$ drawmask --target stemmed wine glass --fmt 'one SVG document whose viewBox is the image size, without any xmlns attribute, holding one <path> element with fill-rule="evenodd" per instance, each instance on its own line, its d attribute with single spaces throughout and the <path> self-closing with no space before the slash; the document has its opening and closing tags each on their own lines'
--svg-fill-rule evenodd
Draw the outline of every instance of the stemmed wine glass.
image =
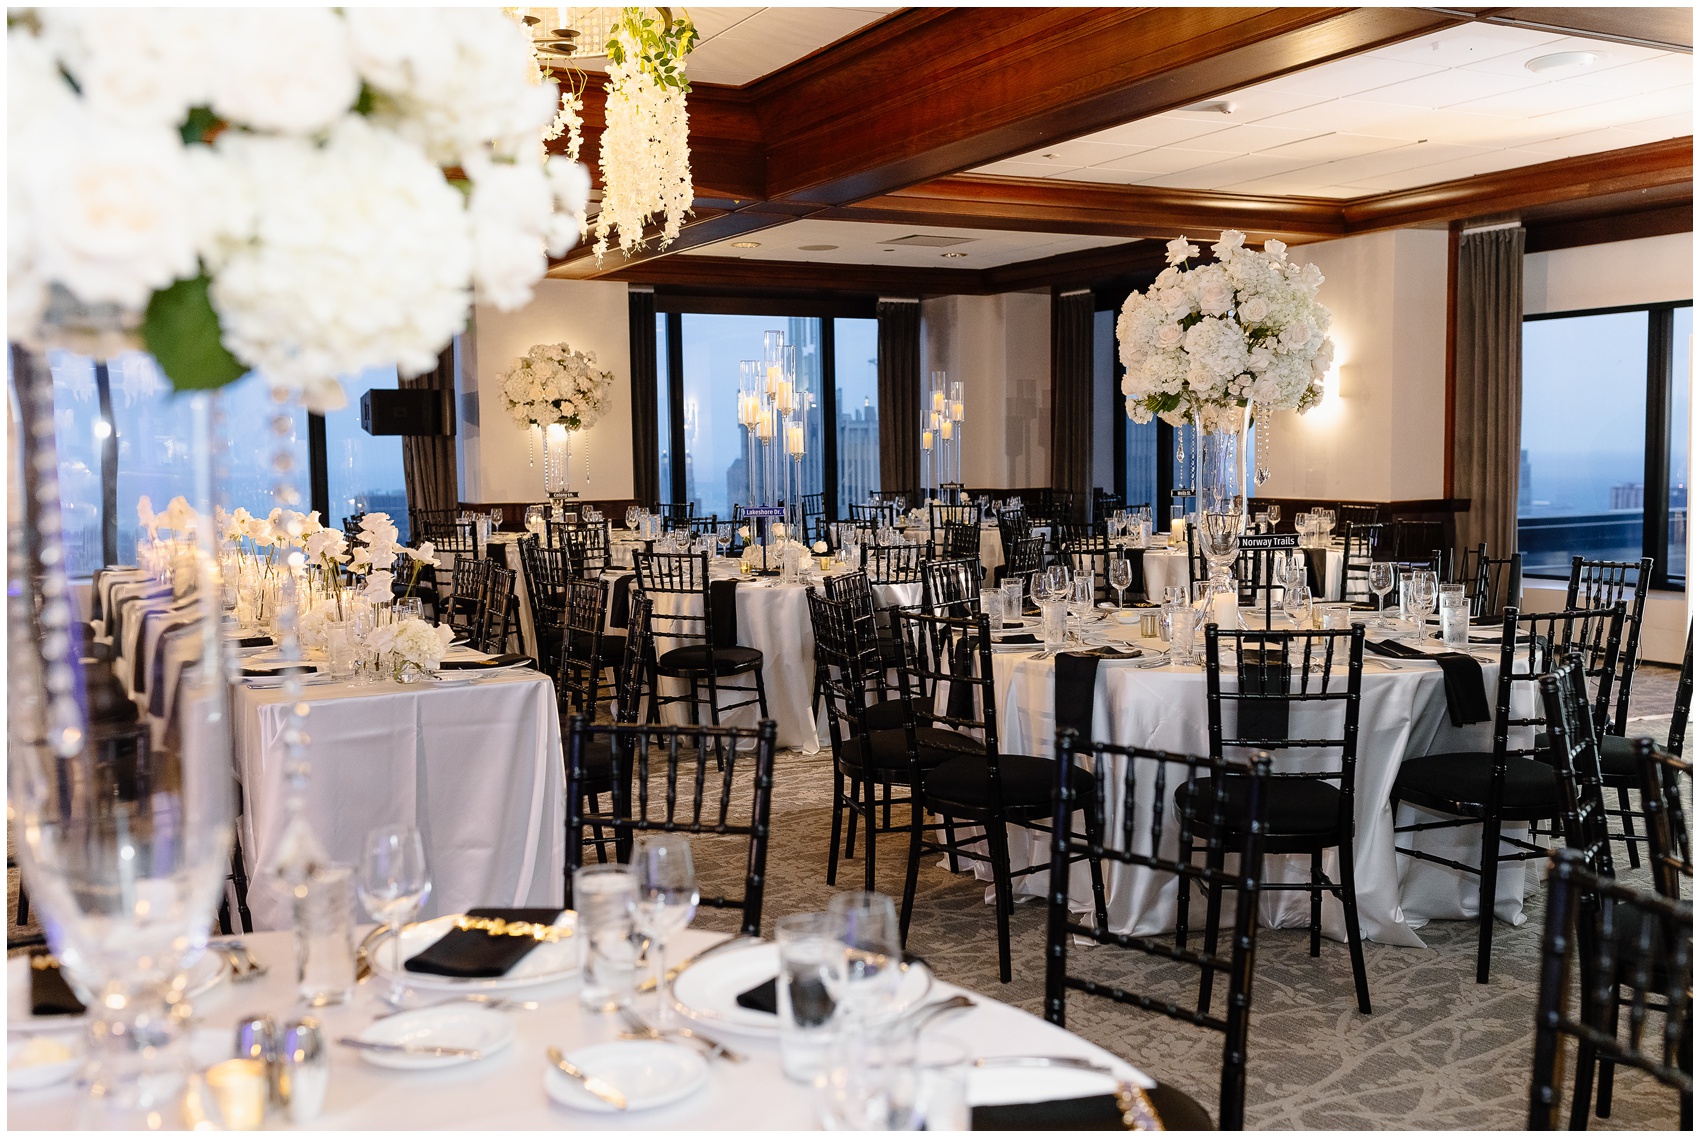
<svg viewBox="0 0 1700 1138">
<path fill-rule="evenodd" d="M 1267 505 L 1266 512 L 1272 532 L 1279 524 L 1281 513 L 1281 508 L 1277 502 L 1271 502 Z"/>
<path fill-rule="evenodd" d="M 1438 581 L 1436 573 L 1431 570 L 1414 570 L 1412 574 L 1412 581 L 1410 593 L 1412 606 L 1415 611 L 1416 642 L 1420 643 L 1425 635 L 1427 618 L 1434 610 L 1438 597 Z"/>
<path fill-rule="evenodd" d="M 627 530 L 635 530 L 642 513 L 641 509 L 634 504 L 627 507 L 625 513 L 625 522 Z"/>
<path fill-rule="evenodd" d="M 731 543 L 733 535 L 733 526 L 731 522 L 718 522 L 715 527 L 713 535 L 718 556 L 724 557 Z"/>
<path fill-rule="evenodd" d="M 632 849 L 631 868 L 637 879 L 638 895 L 634 919 L 637 930 L 650 939 L 652 968 L 657 996 L 656 1028 L 664 1031 L 671 1027 L 673 1015 L 665 961 L 667 939 L 689 925 L 694 916 L 699 899 L 690 845 L 687 836 L 676 834 L 647 834 L 637 838 Z"/>
<path fill-rule="evenodd" d="M 533 504 L 526 507 L 524 518 L 524 527 L 530 534 L 541 534 L 545 528 L 545 517 L 544 508 L 540 505 Z"/>
<path fill-rule="evenodd" d="M 831 896 L 828 907 L 828 926 L 833 937 L 843 947 L 842 955 L 829 970 L 826 979 L 835 1006 L 842 1007 L 851 1019 L 863 1021 L 878 1014 L 894 996 L 901 981 L 901 943 L 893 899 L 880 893 L 846 892 Z"/>
<path fill-rule="evenodd" d="M 1378 605 L 1377 626 L 1384 628 L 1389 625 L 1385 617 L 1385 602 L 1387 594 L 1393 589 L 1395 581 L 1394 566 L 1389 562 L 1372 562 L 1369 567 L 1368 580 L 1369 588 L 1377 595 Z"/>
<path fill-rule="evenodd" d="M 1312 600 L 1308 584 L 1295 583 L 1287 586 L 1283 595 L 1282 609 L 1293 622 L 1294 628 L 1299 630 L 1308 629 L 1311 624 Z"/>
<path fill-rule="evenodd" d="M 1069 591 L 1066 596 L 1068 614 L 1078 624 L 1092 613 L 1095 601 L 1095 575 L 1090 572 L 1080 572 L 1071 579 Z"/>
<path fill-rule="evenodd" d="M 1132 585 L 1132 563 L 1127 557 L 1114 557 L 1109 560 L 1107 572 L 1108 584 L 1116 591 L 1118 610 L 1125 607 L 1124 590 Z"/>
<path fill-rule="evenodd" d="M 416 828 L 404 825 L 389 825 L 372 829 L 364 840 L 356 885 L 357 896 L 363 908 L 385 931 L 399 936 L 401 929 L 417 915 L 429 897 L 432 887 L 421 835 Z"/>
</svg>

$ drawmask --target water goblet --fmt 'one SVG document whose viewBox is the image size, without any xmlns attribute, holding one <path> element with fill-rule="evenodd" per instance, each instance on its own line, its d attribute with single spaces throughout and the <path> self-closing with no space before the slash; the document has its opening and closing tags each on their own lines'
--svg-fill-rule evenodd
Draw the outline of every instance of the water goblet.
<svg viewBox="0 0 1700 1138">
<path fill-rule="evenodd" d="M 1279 525 L 1281 514 L 1281 508 L 1278 503 L 1272 502 L 1266 507 L 1266 511 L 1270 525 L 1272 529 Z"/>
<path fill-rule="evenodd" d="M 1071 581 L 1066 600 L 1069 616 L 1078 624 L 1092 613 L 1095 602 L 1095 576 L 1091 571 L 1075 574 Z"/>
<path fill-rule="evenodd" d="M 1118 610 L 1125 607 L 1124 590 L 1131 586 L 1133 578 L 1132 561 L 1125 557 L 1113 557 L 1108 561 L 1107 577 L 1109 586 L 1116 591 Z"/>
<path fill-rule="evenodd" d="M 1390 562 L 1379 561 L 1370 563 L 1367 584 L 1377 598 L 1378 604 L 1376 625 L 1383 628 L 1389 626 L 1385 616 L 1385 603 L 1387 595 L 1392 591 L 1395 581 L 1394 565 Z"/>
<path fill-rule="evenodd" d="M 389 825 L 372 829 L 364 839 L 356 886 L 357 896 L 363 908 L 385 931 L 395 935 L 418 914 L 429 897 L 432 887 L 421 835 L 413 826 Z"/>
<path fill-rule="evenodd" d="M 650 938 L 652 966 L 657 997 L 657 1011 L 654 1023 L 659 1030 L 668 1030 L 673 1022 L 672 1003 L 666 968 L 666 941 L 689 925 L 694 916 L 699 899 L 690 844 L 687 837 L 677 834 L 646 834 L 636 838 L 630 863 L 638 884 L 638 895 L 634 916 L 637 930 Z"/>
<path fill-rule="evenodd" d="M 1296 630 L 1310 629 L 1312 622 L 1312 600 L 1309 588 L 1304 584 L 1291 584 L 1286 588 L 1283 598 L 1282 609 L 1292 621 Z"/>
<path fill-rule="evenodd" d="M 627 507 L 625 513 L 625 522 L 627 530 L 635 530 L 638 522 L 643 513 L 638 506 L 634 504 Z"/>
<path fill-rule="evenodd" d="M 1415 640 L 1420 643 L 1424 637 L 1427 617 L 1434 611 L 1438 596 L 1438 582 L 1436 574 L 1431 570 L 1414 570 L 1411 574 L 1411 602 L 1415 617 Z"/>
</svg>

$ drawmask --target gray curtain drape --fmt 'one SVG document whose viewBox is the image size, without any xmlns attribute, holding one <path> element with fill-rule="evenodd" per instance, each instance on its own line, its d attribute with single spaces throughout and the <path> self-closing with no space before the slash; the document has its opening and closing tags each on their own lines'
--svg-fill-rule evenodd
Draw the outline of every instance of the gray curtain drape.
<svg viewBox="0 0 1700 1138">
<path fill-rule="evenodd" d="M 458 483 L 455 435 L 408 435 L 402 437 L 405 487 L 410 514 L 417 510 L 453 510 L 458 504 Z M 454 400 L 458 339 L 441 353 L 436 367 L 415 377 L 397 379 L 400 389 L 421 389 L 446 391 L 450 400 Z"/>
<path fill-rule="evenodd" d="M 913 492 L 919 485 L 920 341 L 921 304 L 917 301 L 880 299 L 876 307 L 878 322 L 878 381 L 881 490 Z"/>
<path fill-rule="evenodd" d="M 1051 327 L 1051 487 L 1071 493 L 1078 509 L 1090 506 L 1092 485 L 1094 297 L 1089 289 L 1053 296 Z"/>
<path fill-rule="evenodd" d="M 1472 549 L 1485 540 L 1491 556 L 1504 557 L 1515 551 L 1520 447 L 1524 228 L 1495 229 L 1463 236 L 1460 242 L 1457 271 L 1453 464 L 1453 494 L 1471 500 L 1470 510 L 1457 518 L 1457 540 L 1460 549 Z"/>
<path fill-rule="evenodd" d="M 657 326 L 655 294 L 648 290 L 629 292 L 630 357 L 631 365 L 630 383 L 633 439 L 633 491 L 635 500 L 646 507 L 653 507 L 660 499 L 659 476 Z"/>
</svg>

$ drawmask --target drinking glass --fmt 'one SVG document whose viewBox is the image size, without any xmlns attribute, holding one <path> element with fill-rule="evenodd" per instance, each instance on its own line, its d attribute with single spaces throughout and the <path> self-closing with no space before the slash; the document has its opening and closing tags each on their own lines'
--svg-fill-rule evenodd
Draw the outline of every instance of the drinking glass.
<svg viewBox="0 0 1700 1138">
<path fill-rule="evenodd" d="M 797 1082 L 811 1083 L 827 1064 L 834 1038 L 834 1002 L 829 990 L 832 970 L 845 951 L 833 934 L 833 918 L 826 912 L 789 914 L 776 920 L 775 934 L 779 955 L 779 971 L 776 1002 L 780 1026 L 780 1059 L 785 1076 Z"/>
<path fill-rule="evenodd" d="M 637 838 L 632 849 L 631 866 L 637 881 L 638 893 L 634 913 L 637 930 L 650 938 L 652 967 L 657 997 L 656 1028 L 663 1030 L 670 1028 L 673 1017 L 665 960 L 667 939 L 689 925 L 694 916 L 699 899 L 690 844 L 686 836 L 674 834 L 646 834 Z"/>
<path fill-rule="evenodd" d="M 1125 608 L 1124 590 L 1132 585 L 1133 574 L 1131 561 L 1123 556 L 1109 559 L 1107 577 L 1109 586 L 1116 591 L 1118 609 Z"/>
<path fill-rule="evenodd" d="M 1469 602 L 1462 585 L 1450 584 L 1440 586 L 1439 607 L 1441 637 L 1447 647 L 1455 649 L 1466 649 L 1468 645 L 1470 611 Z"/>
<path fill-rule="evenodd" d="M 1186 518 L 1186 512 L 1184 506 L 1171 506 L 1170 515 L 1171 520 L 1168 541 L 1171 547 L 1184 543 L 1184 537 Z"/>
<path fill-rule="evenodd" d="M 356 981 L 353 910 L 355 894 L 353 869 L 343 864 L 324 867 L 292 889 L 293 920 L 296 933 L 297 995 L 308 1007 L 323 1007 L 347 1003 L 352 998 Z"/>
<path fill-rule="evenodd" d="M 332 677 L 341 680 L 349 679 L 354 675 L 356 663 L 355 646 L 351 632 L 351 621 L 329 621 L 326 628 L 326 653 L 328 670 Z"/>
<path fill-rule="evenodd" d="M 625 513 L 625 525 L 628 530 L 636 529 L 637 523 L 643 512 L 639 507 L 634 504 L 627 507 Z"/>
<path fill-rule="evenodd" d="M 1095 577 L 1092 572 L 1086 571 L 1075 575 L 1070 584 L 1070 590 L 1067 596 L 1067 612 L 1078 623 L 1092 613 L 1095 602 Z"/>
<path fill-rule="evenodd" d="M 395 601 L 393 607 L 395 620 L 399 621 L 409 619 L 423 619 L 422 597 L 402 597 Z"/>
<path fill-rule="evenodd" d="M 1190 587 L 1186 585 L 1171 585 L 1164 588 L 1164 605 L 1190 606 Z"/>
<path fill-rule="evenodd" d="M 1411 601 L 1415 622 L 1415 640 L 1420 643 L 1425 635 L 1427 617 L 1434 611 L 1438 595 L 1438 582 L 1436 574 L 1431 570 L 1414 570 L 1411 574 Z"/>
<path fill-rule="evenodd" d="M 1047 599 L 1040 604 L 1044 649 L 1048 653 L 1054 653 L 1066 646 L 1068 606 L 1063 601 Z"/>
<path fill-rule="evenodd" d="M 994 632 L 1001 630 L 1003 622 L 1002 603 L 1002 593 L 1000 589 L 981 589 L 979 596 L 981 613 L 986 616 L 990 629 Z"/>
<path fill-rule="evenodd" d="M 828 991 L 851 1019 L 864 1021 L 878 1014 L 889 1002 L 901 982 L 901 947 L 896 911 L 891 897 L 878 893 L 854 891 L 834 894 L 829 900 L 828 915 L 831 935 L 840 947 L 827 976 Z"/>
<path fill-rule="evenodd" d="M 527 531 L 533 534 L 540 534 L 544 531 L 546 522 L 543 507 L 539 505 L 527 505 L 524 516 L 524 526 Z"/>
<path fill-rule="evenodd" d="M 1071 570 L 1065 565 L 1052 565 L 1044 571 L 1045 583 L 1048 599 L 1061 600 L 1067 598 L 1071 579 Z"/>
<path fill-rule="evenodd" d="M 1175 664 L 1191 663 L 1195 628 L 1195 617 L 1190 605 L 1168 603 L 1163 606 L 1163 627 L 1164 637 L 1169 643 L 1170 663 Z"/>
<path fill-rule="evenodd" d="M 636 934 L 634 919 L 639 889 L 637 879 L 630 866 L 613 863 L 585 865 L 573 872 L 574 904 L 578 914 L 577 932 L 585 944 L 580 1003 L 587 1011 L 610 1012 L 630 1005 L 635 991 L 635 977 L 642 941 Z"/>
<path fill-rule="evenodd" d="M 1281 514 L 1281 508 L 1278 503 L 1270 503 L 1267 507 L 1266 511 L 1270 525 L 1272 529 L 1279 525 Z"/>
<path fill-rule="evenodd" d="M 1303 584 L 1288 585 L 1283 598 L 1282 609 L 1293 622 L 1296 630 L 1309 629 L 1312 625 L 1312 599 L 1308 586 Z"/>
<path fill-rule="evenodd" d="M 905 495 L 899 494 L 894 497 L 893 501 L 895 512 L 900 515 L 906 512 L 907 506 L 907 500 Z"/>
<path fill-rule="evenodd" d="M 1002 603 L 1001 608 L 1003 620 L 1006 624 L 1020 621 L 1023 613 L 1023 583 L 1017 578 L 1004 581 L 1002 585 Z"/>
<path fill-rule="evenodd" d="M 363 845 L 356 890 L 358 898 L 365 911 L 387 931 L 397 932 L 417 915 L 429 897 L 432 887 L 421 835 L 414 827 L 399 824 L 375 828 L 366 835 Z"/>
<path fill-rule="evenodd" d="M 1385 602 L 1387 594 L 1392 591 L 1395 581 L 1394 567 L 1392 562 L 1371 562 L 1369 569 L 1368 583 L 1371 590 L 1376 595 L 1378 602 L 1377 626 L 1385 628 L 1388 624 L 1385 615 Z"/>
<path fill-rule="evenodd" d="M 878 1032 L 864 1049 L 856 1050 L 850 1040 L 841 1039 L 833 1050 L 833 1058 L 818 1083 L 822 1092 L 822 1123 L 825 1129 L 843 1131 L 966 1131 L 970 1122 L 967 1092 L 969 1065 L 968 1049 L 949 1038 L 917 1036 L 893 1027 Z"/>
</svg>

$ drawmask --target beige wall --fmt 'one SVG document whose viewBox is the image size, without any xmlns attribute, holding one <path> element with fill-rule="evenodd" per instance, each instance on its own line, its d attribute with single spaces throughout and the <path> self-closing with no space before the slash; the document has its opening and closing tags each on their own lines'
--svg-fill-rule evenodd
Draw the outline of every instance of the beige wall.
<svg viewBox="0 0 1700 1138">
<path fill-rule="evenodd" d="M 923 302 L 922 374 L 939 369 L 964 382 L 966 419 L 962 481 L 969 486 L 1008 488 L 1045 486 L 1050 484 L 1050 298 L 1049 291 L 932 298 Z"/>
<path fill-rule="evenodd" d="M 539 433 L 519 427 L 506 411 L 500 392 L 502 372 L 534 344 L 562 342 L 594 354 L 599 365 L 613 373 L 610 405 L 596 426 L 574 436 L 571 464 L 572 488 L 586 499 L 627 498 L 633 494 L 627 288 L 622 283 L 546 280 L 540 281 L 532 304 L 509 314 L 484 306 L 475 308 L 472 334 L 466 337 L 460 380 L 460 474 L 462 499 L 471 502 L 541 501 L 544 497 L 541 438 L 527 439 Z"/>
<path fill-rule="evenodd" d="M 1337 363 L 1324 402 L 1303 416 L 1287 411 L 1276 415 L 1271 450 L 1271 481 L 1256 492 L 1263 495 L 1394 501 L 1442 497 L 1444 491 L 1446 274 L 1447 234 L 1442 230 L 1399 230 L 1301 246 L 1292 251 L 1293 260 L 1317 264 L 1326 277 L 1319 296 L 1332 312 Z"/>
<path fill-rule="evenodd" d="M 1529 314 L 1689 299 L 1693 297 L 1693 233 L 1685 233 L 1530 254 L 1525 257 L 1524 311 Z"/>
</svg>

